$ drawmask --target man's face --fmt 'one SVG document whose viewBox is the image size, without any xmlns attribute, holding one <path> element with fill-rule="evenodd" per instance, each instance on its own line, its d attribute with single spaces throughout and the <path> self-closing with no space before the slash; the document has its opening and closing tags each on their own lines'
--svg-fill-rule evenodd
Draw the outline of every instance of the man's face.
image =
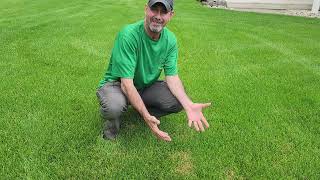
<svg viewBox="0 0 320 180">
<path fill-rule="evenodd" d="M 173 12 L 171 11 L 167 11 L 165 7 L 162 3 L 157 3 L 150 7 L 147 5 L 146 4 L 145 11 L 146 25 L 149 30 L 154 33 L 160 33 L 165 26 L 170 20 L 173 14 Z"/>
</svg>

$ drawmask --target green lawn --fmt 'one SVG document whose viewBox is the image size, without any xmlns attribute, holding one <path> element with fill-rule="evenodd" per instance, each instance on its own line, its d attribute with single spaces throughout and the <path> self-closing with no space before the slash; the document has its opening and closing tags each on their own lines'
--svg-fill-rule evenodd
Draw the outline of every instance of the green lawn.
<svg viewBox="0 0 320 180">
<path fill-rule="evenodd" d="M 53 0 L 0 0 L 0 140 L 0 179 L 41 179 L 62 178 L 74 179 L 121 178 L 198 179 L 320 179 L 320 19 L 312 19 L 275 15 L 250 13 L 204 8 L 195 0 L 176 1 L 176 15 L 168 26 L 177 36 L 180 48 L 179 57 L 179 72 L 188 93 L 195 102 L 214 102 L 212 106 L 204 112 L 211 126 L 205 133 L 198 133 L 187 127 L 186 114 L 180 113 L 162 118 L 161 129 L 169 133 L 174 141 L 167 143 L 157 140 L 136 113 L 132 109 L 124 118 L 120 136 L 113 142 L 103 140 L 100 133 L 102 126 L 95 94 L 95 90 L 107 66 L 116 33 L 125 25 L 143 18 L 145 0 L 75 0 L 71 1 Z"/>
</svg>

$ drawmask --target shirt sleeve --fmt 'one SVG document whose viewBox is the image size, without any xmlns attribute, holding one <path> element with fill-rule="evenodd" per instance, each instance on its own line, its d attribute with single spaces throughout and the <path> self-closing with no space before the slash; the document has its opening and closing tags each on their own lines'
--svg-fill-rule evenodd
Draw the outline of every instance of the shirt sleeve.
<svg viewBox="0 0 320 180">
<path fill-rule="evenodd" d="M 134 78 L 135 69 L 137 61 L 136 60 L 136 46 L 133 38 L 130 38 L 121 33 L 119 33 L 116 39 L 114 47 L 112 51 L 111 62 L 112 60 L 112 75 L 121 78 Z"/>
<path fill-rule="evenodd" d="M 178 48 L 176 40 L 175 40 L 173 44 L 171 46 L 168 52 L 168 55 L 165 62 L 164 67 L 164 72 L 166 76 L 170 76 L 177 75 L 178 73 L 177 63 L 178 55 Z"/>
</svg>

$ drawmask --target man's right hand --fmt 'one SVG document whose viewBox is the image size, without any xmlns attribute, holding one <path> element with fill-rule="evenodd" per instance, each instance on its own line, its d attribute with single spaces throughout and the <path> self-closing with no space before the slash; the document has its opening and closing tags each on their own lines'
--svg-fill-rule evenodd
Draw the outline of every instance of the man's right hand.
<svg viewBox="0 0 320 180">
<path fill-rule="evenodd" d="M 137 90 L 134 85 L 133 80 L 134 79 L 121 78 L 121 89 L 125 95 L 126 95 L 129 100 L 131 104 L 142 116 L 145 121 L 154 134 L 160 139 L 167 141 L 171 141 L 169 134 L 160 130 L 159 130 L 158 126 L 160 123 L 160 121 L 153 116 L 150 115 L 145 106 Z"/>
<path fill-rule="evenodd" d="M 161 131 L 158 127 L 158 126 L 160 123 L 160 121 L 153 116 L 149 116 L 145 118 L 144 119 L 153 133 L 154 134 L 160 139 L 163 140 L 167 141 L 171 141 L 171 139 L 167 132 Z"/>
</svg>

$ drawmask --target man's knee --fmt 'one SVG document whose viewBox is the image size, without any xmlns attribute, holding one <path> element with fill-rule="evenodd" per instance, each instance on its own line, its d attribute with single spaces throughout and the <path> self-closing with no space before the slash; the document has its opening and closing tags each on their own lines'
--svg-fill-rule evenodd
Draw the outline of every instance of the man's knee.
<svg viewBox="0 0 320 180">
<path fill-rule="evenodd" d="M 164 111 L 172 113 L 177 113 L 181 111 L 182 111 L 183 108 L 181 104 L 178 100 L 174 98 L 175 99 L 173 99 L 169 102 L 163 102 L 161 105 L 160 109 L 162 109 Z"/>
<path fill-rule="evenodd" d="M 98 90 L 97 92 L 97 96 L 100 103 L 100 108 L 101 114 L 105 119 L 108 118 L 118 118 L 122 115 L 121 114 L 127 110 L 127 101 L 125 96 L 122 92 L 119 85 L 114 83 L 110 84 L 107 84 L 103 87 Z"/>
<path fill-rule="evenodd" d="M 127 106 L 125 102 L 114 101 L 112 102 L 106 101 L 102 101 L 101 104 L 101 113 L 103 117 L 108 119 L 110 118 L 112 119 L 119 118 L 123 112 L 124 113 L 127 110 Z"/>
<path fill-rule="evenodd" d="M 183 110 L 183 109 L 182 105 L 178 102 L 178 103 L 173 105 L 171 108 L 171 112 L 176 113 L 177 113 Z"/>
</svg>

